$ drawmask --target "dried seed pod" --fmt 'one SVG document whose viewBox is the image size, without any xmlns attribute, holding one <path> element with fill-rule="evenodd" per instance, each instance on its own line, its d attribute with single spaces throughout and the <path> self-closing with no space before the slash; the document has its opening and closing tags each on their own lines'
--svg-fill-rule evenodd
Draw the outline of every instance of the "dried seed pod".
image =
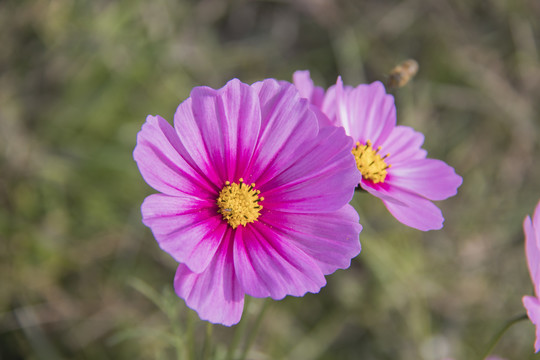
<svg viewBox="0 0 540 360">
<path fill-rule="evenodd" d="M 408 59 L 400 64 L 393 68 L 388 77 L 387 84 L 389 88 L 397 88 L 402 87 L 408 83 L 416 74 L 419 68 L 418 62 L 413 59 Z"/>
</svg>

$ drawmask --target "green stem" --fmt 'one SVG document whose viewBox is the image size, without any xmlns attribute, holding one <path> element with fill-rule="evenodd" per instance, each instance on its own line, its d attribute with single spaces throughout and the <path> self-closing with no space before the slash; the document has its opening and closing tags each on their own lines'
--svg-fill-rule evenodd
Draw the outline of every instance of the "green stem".
<svg viewBox="0 0 540 360">
<path fill-rule="evenodd" d="M 227 353 L 226 360 L 232 360 L 239 344 L 241 340 L 244 336 L 246 330 L 247 320 L 247 316 L 244 316 L 238 325 L 236 325 L 234 336 L 230 346 Z M 244 309 L 244 314 L 248 314 L 247 313 L 249 307 L 250 297 L 246 296 L 244 302 L 245 302 Z"/>
<path fill-rule="evenodd" d="M 176 356 L 177 360 L 185 360 L 185 354 L 186 346 L 184 338 L 184 332 L 181 325 L 179 310 L 176 303 L 171 302 L 168 296 L 164 296 L 163 307 L 164 311 L 167 316 L 172 328 L 172 343 L 174 346 L 176 352 Z M 166 294 L 164 291 L 164 295 Z"/>
<path fill-rule="evenodd" d="M 245 346 L 239 360 L 245 360 L 248 352 L 255 340 L 263 319 L 269 306 L 270 302 L 268 299 L 264 299 L 261 308 L 257 317 L 254 325 L 252 329 L 249 333 Z"/>
<path fill-rule="evenodd" d="M 208 360 L 210 357 L 212 350 L 212 337 L 213 327 L 212 323 L 208 322 L 206 327 L 206 331 L 204 343 L 203 348 L 203 355 L 202 359 L 204 360 Z"/>
<path fill-rule="evenodd" d="M 194 334 L 195 326 L 195 322 L 194 315 L 192 310 L 188 309 L 187 319 L 186 334 L 187 340 L 186 342 L 188 355 L 188 359 L 193 360 L 197 359 L 196 358 L 195 347 L 195 338 Z"/>
<path fill-rule="evenodd" d="M 184 358 L 184 344 L 182 340 L 182 331 L 178 325 L 172 324 L 174 337 L 174 345 L 177 357 L 177 360 L 183 360 Z"/>
<path fill-rule="evenodd" d="M 507 330 L 512 326 L 520 321 L 525 320 L 528 318 L 527 314 L 523 314 L 515 317 L 507 321 L 504 325 L 493 337 L 489 344 L 486 351 L 485 351 L 480 359 L 482 360 L 486 358 L 491 352 L 496 345 Z"/>
<path fill-rule="evenodd" d="M 171 343 L 174 347 L 176 354 L 177 360 L 184 360 L 185 343 L 184 345 L 183 335 L 184 337 L 183 331 L 180 325 L 180 320 L 176 308 L 167 306 L 168 307 L 164 307 L 165 311 L 172 329 Z"/>
</svg>

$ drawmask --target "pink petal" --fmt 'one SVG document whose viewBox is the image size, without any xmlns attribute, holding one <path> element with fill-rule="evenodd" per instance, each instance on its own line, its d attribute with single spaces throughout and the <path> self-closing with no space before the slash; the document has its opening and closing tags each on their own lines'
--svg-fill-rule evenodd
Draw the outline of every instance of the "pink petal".
<svg viewBox="0 0 540 360">
<path fill-rule="evenodd" d="M 145 123 L 137 136 L 137 144 L 133 152 L 133 156 L 145 181 L 155 189 L 165 194 L 174 195 L 188 194 L 200 197 L 207 197 L 216 190 L 199 168 L 187 162 L 181 154 L 186 150 L 180 142 L 174 130 L 167 121 L 159 116 L 148 116 Z"/>
<path fill-rule="evenodd" d="M 392 186 L 396 186 L 407 191 L 418 194 L 432 200 L 443 200 L 449 197 L 457 194 L 457 189 L 462 183 L 462 178 L 455 173 L 454 169 L 442 161 L 434 159 L 420 159 L 418 160 L 410 160 L 405 162 L 397 163 L 388 170 L 391 175 L 391 179 L 387 182 Z"/>
<path fill-rule="evenodd" d="M 361 249 L 358 237 L 362 227 L 358 222 L 359 220 L 357 212 L 349 204 L 337 211 L 328 213 L 310 214 L 293 214 L 276 211 L 268 212 L 260 221 L 270 227 L 288 242 L 297 247 L 313 259 L 325 275 L 332 273 L 338 269 L 344 269 L 350 266 L 351 259 L 359 254 Z"/>
<path fill-rule="evenodd" d="M 223 181 L 213 164 L 211 159 L 204 139 L 198 122 L 194 117 L 192 107 L 192 98 L 190 97 L 181 103 L 175 112 L 174 119 L 175 130 L 185 149 L 181 156 L 192 166 L 201 169 L 210 182 L 216 186 L 220 186 Z"/>
<path fill-rule="evenodd" d="M 396 199 L 405 205 L 385 200 L 382 201 L 393 216 L 399 221 L 408 226 L 424 231 L 441 229 L 443 225 L 444 219 L 439 208 L 430 201 L 420 196 L 403 191 L 397 190 L 398 195 Z"/>
<path fill-rule="evenodd" d="M 177 261 L 186 264 L 194 273 L 199 273 L 206 269 L 220 245 L 228 225 L 222 220 L 221 215 L 217 213 L 217 208 L 215 201 L 203 200 L 186 196 L 170 196 L 159 194 L 153 194 L 146 198 L 141 208 L 143 216 L 143 223 L 150 228 L 161 248 L 168 253 Z"/>
<path fill-rule="evenodd" d="M 326 283 L 324 276 L 312 258 L 294 246 L 285 238 L 260 222 L 256 222 L 247 227 L 240 227 L 236 229 L 234 245 L 234 260 L 237 277 L 247 295 L 258 297 L 265 297 L 269 296 L 275 299 L 281 299 L 287 295 L 302 296 L 307 292 L 317 293 Z"/>
<path fill-rule="evenodd" d="M 532 221 L 536 236 L 538 248 L 540 248 L 540 201 L 539 201 L 536 207 L 534 212 Z"/>
<path fill-rule="evenodd" d="M 257 92 L 261 106 L 261 128 L 259 140 L 252 163 L 245 177 L 246 182 L 254 182 L 260 186 L 297 160 L 299 147 L 306 141 L 310 141 L 316 137 L 318 130 L 317 119 L 313 113 L 307 100 L 300 98 L 296 89 L 292 84 L 270 79 L 253 84 L 252 88 Z"/>
<path fill-rule="evenodd" d="M 181 123 L 183 118 L 178 118 L 176 125 L 179 133 L 183 133 L 182 140 L 187 140 L 191 133 L 195 133 L 196 139 L 203 142 L 191 146 L 205 147 L 208 155 L 209 165 L 214 168 L 222 181 L 228 180 L 232 182 L 245 175 L 244 171 L 250 162 L 258 136 L 261 116 L 259 102 L 256 94 L 250 86 L 242 83 L 236 79 L 232 79 L 223 88 L 216 90 L 206 87 L 198 87 L 193 89 L 191 93 L 193 117 L 197 128 L 185 133 Z"/>
<path fill-rule="evenodd" d="M 524 306 L 527 311 L 528 316 L 531 321 L 536 327 L 536 335 L 535 348 L 535 352 L 540 352 L 540 301 L 535 297 L 528 296 L 524 296 L 522 300 Z"/>
<path fill-rule="evenodd" d="M 337 93 L 341 95 L 345 92 L 350 92 L 352 87 L 343 85 L 341 77 L 338 77 L 336 84 L 332 86 L 325 92 L 322 88 L 314 86 L 308 71 L 297 71 L 293 76 L 294 82 L 302 97 L 310 99 L 311 103 L 325 114 L 327 118 L 319 118 L 319 126 L 323 127 L 331 125 L 334 126 L 343 126 L 348 130 L 348 122 L 341 121 L 338 117 L 338 110 Z"/>
<path fill-rule="evenodd" d="M 343 91 L 343 84 L 339 76 L 336 84 L 327 89 L 321 107 L 322 112 L 330 119 L 331 123 L 335 126 L 342 126 L 342 122 L 338 115 L 338 109 L 337 94 L 339 91 L 340 95 Z"/>
<path fill-rule="evenodd" d="M 335 119 L 336 126 L 342 126 L 347 134 L 351 136 L 351 129 L 352 123 L 355 119 L 353 114 L 349 111 L 348 102 L 348 96 L 350 92 L 348 92 L 344 89 L 343 82 L 340 75 L 338 77 L 337 82 L 328 92 L 329 98 L 335 97 L 335 108 L 331 110 L 328 116 L 334 115 L 333 112 L 334 110 L 335 112 L 336 121 Z M 325 105 L 329 106 L 328 101 Z"/>
<path fill-rule="evenodd" d="M 527 216 L 524 221 L 523 225 L 525 236 L 525 249 L 528 267 L 531 278 L 534 285 L 535 291 L 537 295 L 540 294 L 540 249 L 538 241 L 538 235 L 536 230 L 529 216 Z"/>
<path fill-rule="evenodd" d="M 372 195 L 377 197 L 383 200 L 395 203 L 402 206 L 405 206 L 405 203 L 397 199 L 403 191 L 389 185 L 389 180 L 391 180 L 391 175 L 387 175 L 385 182 L 376 184 L 369 180 L 362 178 L 360 182 L 361 187 Z"/>
<path fill-rule="evenodd" d="M 296 162 L 259 188 L 265 198 L 262 206 L 268 209 L 277 209 L 288 212 L 319 212 L 324 213 L 337 210 L 349 202 L 354 193 L 354 189 L 360 179 L 360 174 L 357 170 L 354 158 L 350 151 L 352 147 L 352 139 L 345 135 L 343 128 L 331 127 L 324 127 L 316 138 L 303 146 Z"/>
<path fill-rule="evenodd" d="M 313 82 L 310 76 L 310 72 L 306 70 L 302 71 L 296 71 L 293 75 L 293 82 L 296 88 L 298 89 L 300 96 L 309 100 L 311 104 L 312 104 L 319 108 L 321 107 L 324 96 L 324 89 L 320 87 L 315 87 Z"/>
<path fill-rule="evenodd" d="M 381 153 L 386 155 L 388 152 L 390 155 L 387 162 L 392 165 L 402 162 L 406 162 L 415 159 L 422 159 L 426 157 L 427 152 L 423 149 L 421 147 L 424 141 L 424 136 L 422 133 L 414 131 L 412 128 L 404 126 L 396 126 L 391 132 L 386 140 L 379 145 L 382 146 Z"/>
<path fill-rule="evenodd" d="M 330 126 L 335 126 L 332 121 L 328 118 L 326 114 L 325 114 L 318 108 L 311 104 L 310 109 L 314 114 L 318 120 L 318 124 L 320 128 Z"/>
<path fill-rule="evenodd" d="M 238 323 L 242 315 L 244 298 L 244 292 L 237 280 L 232 259 L 232 231 L 228 231 L 224 238 L 220 247 L 215 256 L 204 272 L 198 274 L 191 271 L 181 263 L 177 270 L 174 281 L 174 285 L 177 295 L 185 300 L 188 307 L 196 311 L 201 319 L 229 326 Z"/>
<path fill-rule="evenodd" d="M 386 94 L 383 83 L 377 81 L 369 85 L 363 84 L 358 86 L 350 91 L 346 91 L 343 95 L 344 106 L 347 116 L 342 118 L 344 122 L 348 122 L 348 125 L 343 127 L 350 129 L 346 132 L 356 141 L 359 141 L 364 144 L 369 140 L 377 147 L 384 142 L 396 124 L 396 110 L 393 96 Z"/>
</svg>

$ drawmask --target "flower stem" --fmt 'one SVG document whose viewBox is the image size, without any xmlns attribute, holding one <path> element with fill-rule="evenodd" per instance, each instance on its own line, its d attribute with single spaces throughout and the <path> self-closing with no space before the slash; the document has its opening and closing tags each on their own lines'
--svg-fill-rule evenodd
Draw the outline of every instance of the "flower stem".
<svg viewBox="0 0 540 360">
<path fill-rule="evenodd" d="M 227 353 L 226 360 L 232 360 L 239 344 L 245 333 L 247 324 L 247 316 L 244 316 L 241 320 L 239 324 L 236 326 L 234 334 L 233 339 Z M 248 314 L 247 313 L 249 306 L 250 301 L 250 297 L 246 296 L 244 302 L 245 304 L 244 313 Z"/>
<path fill-rule="evenodd" d="M 507 321 L 504 325 L 493 337 L 488 346 L 486 351 L 485 351 L 480 359 L 482 360 L 486 358 L 491 352 L 496 345 L 507 330 L 512 326 L 520 321 L 525 320 L 528 318 L 527 314 L 523 314 L 523 315 L 516 316 Z"/>
<path fill-rule="evenodd" d="M 213 324 L 209 322 L 208 322 L 206 326 L 206 330 L 204 342 L 203 346 L 203 350 L 202 359 L 205 360 L 211 359 L 210 358 L 212 351 L 212 340 Z"/>
<path fill-rule="evenodd" d="M 183 360 L 184 358 L 184 353 L 185 347 L 184 349 L 185 344 L 182 340 L 182 331 L 179 326 L 179 325 L 174 323 L 174 319 L 172 323 L 172 324 L 174 340 L 174 345 L 176 353 L 176 356 L 178 360 Z"/>
<path fill-rule="evenodd" d="M 192 360 L 196 360 L 195 345 L 195 337 L 194 335 L 195 321 L 193 313 L 190 309 L 188 309 L 187 320 L 186 333 L 187 331 L 187 342 L 186 340 L 187 345 L 188 359 Z"/>
<path fill-rule="evenodd" d="M 241 360 L 245 360 L 248 352 L 255 340 L 263 319 L 269 306 L 270 302 L 268 299 L 264 299 L 261 308 L 257 317 L 254 325 L 252 329 L 249 333 L 247 340 L 242 353 L 239 359 Z"/>
</svg>

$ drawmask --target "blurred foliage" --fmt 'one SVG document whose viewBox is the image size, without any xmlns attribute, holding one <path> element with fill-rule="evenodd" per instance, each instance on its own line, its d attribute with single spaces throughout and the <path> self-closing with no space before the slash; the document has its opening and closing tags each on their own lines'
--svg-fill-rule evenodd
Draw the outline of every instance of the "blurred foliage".
<svg viewBox="0 0 540 360">
<path fill-rule="evenodd" d="M 174 358 L 171 345 L 185 329 L 194 328 L 196 346 L 201 346 L 205 326 L 171 291 L 176 262 L 160 251 L 149 230 L 140 223 L 139 205 L 152 190 L 143 181 L 131 156 L 137 134 L 147 114 L 159 114 L 171 120 L 176 107 L 196 85 L 220 87 L 235 76 L 248 83 L 269 77 L 289 80 L 296 69 L 309 69 L 318 85 L 330 86 L 340 74 L 348 85 L 384 79 L 396 63 L 414 57 L 421 67 L 412 83 L 395 92 L 399 121 L 425 133 L 428 155 L 449 162 L 465 179 L 457 197 L 440 203 L 446 218 L 444 230 L 425 233 L 406 228 L 392 218 L 379 200 L 360 193 L 352 201 L 361 214 L 363 251 L 350 268 L 328 277 L 328 285 L 318 294 L 272 303 L 248 359 L 443 359 L 472 359 L 479 356 L 498 327 L 513 316 L 524 313 L 520 298 L 532 290 L 525 263 L 521 223 L 540 198 L 540 169 L 537 165 L 540 103 L 540 3 L 536 0 L 442 0 L 437 2 L 374 0 L 221 1 L 3 0 L 0 4 L 0 159 L 0 359 L 99 359 Z M 533 359 L 534 327 L 523 321 L 509 330 L 493 352 L 509 359 Z M 214 326 L 216 357 L 222 357 L 235 329 Z M 263 302 L 255 299 L 245 315 L 253 315 Z"/>
</svg>

